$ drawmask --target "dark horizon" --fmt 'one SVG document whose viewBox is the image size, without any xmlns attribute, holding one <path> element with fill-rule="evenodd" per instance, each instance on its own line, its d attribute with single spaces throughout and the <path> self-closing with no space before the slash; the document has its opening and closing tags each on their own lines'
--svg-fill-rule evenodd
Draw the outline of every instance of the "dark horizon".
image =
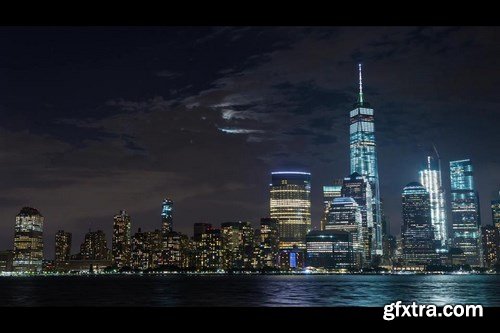
<svg viewBox="0 0 500 333">
<path fill-rule="evenodd" d="M 24 205 L 36 208 L 45 216 L 45 258 L 52 258 L 55 231 L 62 229 L 73 233 L 73 253 L 78 248 L 89 228 L 104 230 L 110 245 L 113 215 L 123 208 L 132 216 L 132 231 L 161 229 L 161 202 L 166 196 L 174 200 L 174 229 L 191 235 L 194 222 L 221 223 L 236 220 L 250 221 L 256 226 L 260 218 L 269 215 L 268 187 L 272 171 L 291 169 L 312 172 L 312 225 L 318 229 L 322 210 L 322 186 L 349 175 L 348 114 L 357 96 L 357 62 L 363 62 L 364 97 L 374 107 L 381 193 L 392 234 L 399 235 L 401 219 L 401 192 L 405 185 L 418 179 L 418 173 L 435 143 L 441 156 L 444 186 L 448 208 L 450 198 L 449 161 L 470 158 L 475 168 L 475 180 L 481 203 L 482 224 L 491 224 L 490 202 L 500 191 L 500 157 L 497 153 L 500 134 L 496 125 L 500 79 L 495 74 L 500 68 L 496 60 L 500 54 L 500 28 L 451 27 L 245 28 L 151 28 L 77 28 L 0 28 L 0 61 L 2 73 L 0 83 L 2 180 L 0 216 L 0 250 L 12 248 L 15 216 Z"/>
</svg>

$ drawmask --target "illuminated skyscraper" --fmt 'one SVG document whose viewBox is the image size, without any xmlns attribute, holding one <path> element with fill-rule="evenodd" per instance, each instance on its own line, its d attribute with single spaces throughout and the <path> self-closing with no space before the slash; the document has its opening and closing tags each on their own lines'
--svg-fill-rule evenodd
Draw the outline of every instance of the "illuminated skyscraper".
<svg viewBox="0 0 500 333">
<path fill-rule="evenodd" d="M 453 236 L 453 246 L 461 249 L 464 253 L 468 265 L 477 266 L 481 264 L 480 255 L 480 224 L 479 203 L 478 196 L 475 190 L 474 183 L 472 162 L 468 159 L 456 161 L 450 161 L 451 195 L 452 222 Z"/>
<path fill-rule="evenodd" d="M 136 232 L 132 237 L 131 242 L 131 266 L 134 268 L 144 270 L 158 267 L 162 262 L 162 234 L 160 230 L 157 230 L 143 233 L 139 227 L 137 234 Z"/>
<path fill-rule="evenodd" d="M 314 230 L 306 236 L 307 244 L 306 266 L 311 267 L 331 269 L 349 269 L 355 267 L 355 263 L 353 260 L 353 254 L 352 233 L 343 231 L 327 230 L 320 231 Z"/>
<path fill-rule="evenodd" d="M 492 219 L 493 225 L 500 229 L 500 191 L 498 199 L 494 200 L 491 201 Z"/>
<path fill-rule="evenodd" d="M 355 200 L 359 207 L 361 214 L 361 218 L 362 226 L 361 226 L 363 254 L 363 264 L 369 265 L 371 261 L 374 239 L 375 235 L 373 231 L 373 196 L 371 190 L 371 186 L 365 177 L 356 172 L 345 178 L 344 178 L 341 192 L 343 197 L 349 197 Z"/>
<path fill-rule="evenodd" d="M 223 261 L 222 260 L 222 238 L 220 229 L 214 229 L 210 228 L 201 235 L 202 239 L 197 245 L 197 251 L 199 256 L 199 260 L 197 260 L 197 268 L 203 270 L 207 270 L 212 271 L 217 270 L 222 268 Z"/>
<path fill-rule="evenodd" d="M 84 241 L 80 247 L 80 251 L 79 255 L 77 259 L 82 260 L 98 260 L 96 261 L 108 260 L 109 256 L 109 250 L 108 248 L 105 233 L 101 230 L 93 231 L 89 231 L 85 236 Z"/>
<path fill-rule="evenodd" d="M 360 207 L 352 197 L 340 197 L 334 199 L 330 207 L 329 214 L 325 230 L 342 231 L 348 232 L 352 234 L 353 259 L 357 266 L 362 265 L 364 258 L 364 249 L 363 244 L 364 244 L 362 228 L 362 215 Z"/>
<path fill-rule="evenodd" d="M 429 193 L 423 185 L 417 182 L 412 182 L 405 186 L 402 193 L 402 215 L 403 219 L 402 230 L 402 241 L 403 259 L 407 265 L 426 265 L 436 258 L 434 242 L 434 234 L 431 219 L 431 210 Z"/>
<path fill-rule="evenodd" d="M 300 249 L 305 249 L 306 235 L 311 227 L 311 202 L 310 198 L 311 184 L 310 185 L 311 174 L 304 172 L 272 172 L 272 182 L 270 185 L 270 217 L 279 220 L 279 229 L 280 249 L 292 249 L 295 245 Z"/>
<path fill-rule="evenodd" d="M 341 197 L 341 192 L 343 181 L 342 179 L 335 179 L 332 185 L 329 185 L 323 186 L 323 192 L 324 212 L 321 221 L 321 230 L 324 230 L 324 228 L 326 224 L 328 213 L 330 206 L 334 198 Z"/>
<path fill-rule="evenodd" d="M 114 216 L 113 232 L 112 245 L 112 251 L 114 264 L 119 268 L 130 265 L 131 253 L 131 219 L 125 210 L 121 210 L 118 214 Z"/>
<path fill-rule="evenodd" d="M 356 172 L 363 176 L 367 179 L 371 186 L 373 198 L 373 232 L 374 234 L 372 246 L 372 255 L 382 255 L 382 220 L 380 204 L 380 196 L 377 157 L 375 137 L 374 116 L 374 111 L 367 102 L 363 99 L 362 83 L 361 64 L 359 64 L 359 98 L 352 111 L 350 111 L 350 170 L 351 174 Z"/>
<path fill-rule="evenodd" d="M 162 205 L 162 211 L 161 215 L 162 223 L 162 232 L 164 235 L 169 232 L 173 231 L 173 201 L 170 199 L 164 199 Z"/>
<path fill-rule="evenodd" d="M 481 228 L 482 243 L 483 249 L 483 256 L 484 266 L 488 268 L 493 268 L 495 264 L 496 264 L 500 254 L 500 249 L 499 244 L 500 238 L 499 229 L 492 225 L 488 225 Z"/>
<path fill-rule="evenodd" d="M 254 230 L 249 222 L 227 222 L 221 224 L 222 243 L 223 255 L 223 266 L 225 270 L 231 270 L 252 269 L 252 260 L 254 249 L 254 244 L 253 240 L 254 236 Z"/>
<path fill-rule="evenodd" d="M 19 272 L 42 272 L 43 250 L 43 228 L 44 218 L 38 210 L 30 207 L 23 207 L 20 212 L 16 217 L 14 240 L 14 247 L 13 270 Z"/>
<path fill-rule="evenodd" d="M 55 236 L 55 264 L 57 268 L 62 268 L 67 265 L 71 257 L 72 234 L 63 230 L 58 230 Z"/>
<path fill-rule="evenodd" d="M 260 222 L 260 231 L 259 235 L 260 239 L 260 249 L 259 253 L 260 257 L 260 266 L 263 267 L 276 268 L 278 264 L 279 256 L 279 237 L 278 222 L 276 219 L 268 218 L 262 218 Z"/>
<path fill-rule="evenodd" d="M 447 235 L 447 228 L 446 213 L 444 193 L 442 186 L 440 166 L 435 164 L 432 157 L 428 155 L 427 160 L 427 167 L 419 172 L 420 183 L 426 188 L 430 196 L 431 216 L 431 221 L 434 231 L 434 238 L 439 243 L 441 248 L 445 248 L 447 243 L 448 236 Z"/>
</svg>

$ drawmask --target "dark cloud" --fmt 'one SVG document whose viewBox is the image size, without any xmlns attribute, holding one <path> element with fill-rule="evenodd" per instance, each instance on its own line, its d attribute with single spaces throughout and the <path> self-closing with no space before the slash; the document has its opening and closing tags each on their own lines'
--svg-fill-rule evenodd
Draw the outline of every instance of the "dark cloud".
<svg viewBox="0 0 500 333">
<path fill-rule="evenodd" d="M 35 29 L 5 28 L 0 31 L 2 73 L 0 80 L 0 177 L 3 186 L 0 192 L 0 246 L 11 247 L 14 217 L 23 205 L 36 206 L 46 217 L 47 254 L 51 255 L 55 230 L 62 228 L 75 232 L 75 242 L 80 243 L 87 228 L 102 228 L 110 235 L 113 213 L 125 207 L 133 216 L 133 228 L 153 229 L 160 227 L 159 208 L 163 196 L 173 197 L 176 206 L 175 225 L 178 230 L 190 233 L 193 222 L 206 221 L 216 223 L 237 219 L 255 222 L 268 213 L 267 189 L 270 171 L 281 169 L 311 170 L 313 189 L 313 224 L 317 226 L 322 209 L 321 186 L 349 174 L 348 113 L 357 97 L 357 61 L 364 62 L 365 97 L 375 109 L 382 197 L 394 233 L 399 232 L 401 188 L 415 178 L 433 142 L 439 148 L 445 170 L 450 159 L 471 157 L 475 165 L 485 221 L 489 222 L 488 200 L 500 184 L 497 125 L 499 78 L 495 75 L 500 48 L 498 28 L 399 27 L 213 28 L 181 28 L 93 28 Z M 450 186 L 446 169 L 444 175 L 445 186 Z"/>
</svg>

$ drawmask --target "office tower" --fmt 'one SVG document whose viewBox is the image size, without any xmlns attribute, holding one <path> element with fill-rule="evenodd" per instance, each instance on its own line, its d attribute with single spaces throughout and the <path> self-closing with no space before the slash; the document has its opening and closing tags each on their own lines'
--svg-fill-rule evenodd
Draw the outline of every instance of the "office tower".
<svg viewBox="0 0 500 333">
<path fill-rule="evenodd" d="M 76 259 L 83 260 L 95 260 L 99 261 L 108 260 L 109 256 L 109 251 L 106 239 L 105 234 L 102 230 L 92 231 L 88 230 L 90 231 L 85 235 L 84 240 L 80 247 L 80 252 Z"/>
<path fill-rule="evenodd" d="M 331 230 L 327 230 L 317 231 L 315 230 L 308 233 L 306 237 L 307 254 L 306 259 L 306 266 L 310 267 L 330 269 L 349 269 L 355 267 L 353 252 L 352 233 L 343 231 Z"/>
<path fill-rule="evenodd" d="M 351 174 L 356 172 L 367 179 L 371 186 L 371 190 L 373 197 L 372 203 L 373 207 L 373 232 L 372 255 L 382 255 L 382 220 L 380 204 L 380 196 L 377 157 L 375 137 L 374 116 L 374 111 L 364 99 L 362 88 L 361 64 L 359 64 L 359 93 L 358 102 L 354 105 L 354 109 L 350 113 L 350 170 Z"/>
<path fill-rule="evenodd" d="M 131 266 L 135 269 L 145 270 L 150 269 L 154 269 L 162 264 L 162 238 L 163 240 L 162 232 L 159 230 L 144 232 L 139 228 L 137 232 L 131 237 Z"/>
<path fill-rule="evenodd" d="M 0 251 L 0 272 L 11 272 L 13 269 L 13 251 L 11 250 L 6 250 L 4 251 Z"/>
<path fill-rule="evenodd" d="M 63 230 L 56 231 L 55 240 L 55 264 L 56 268 L 62 268 L 68 264 L 71 257 L 72 234 Z"/>
<path fill-rule="evenodd" d="M 311 173 L 301 172 L 272 172 L 272 182 L 270 185 L 270 217 L 278 220 L 279 224 L 279 229 L 280 249 L 293 249 L 295 245 L 298 249 L 305 249 L 305 241 L 306 235 L 311 227 L 311 206 L 310 195 L 311 185 L 310 181 L 311 177 Z"/>
<path fill-rule="evenodd" d="M 445 202 L 444 191 L 442 186 L 441 171 L 438 163 L 430 156 L 428 156 L 425 169 L 419 171 L 420 182 L 427 190 L 430 196 L 431 220 L 434 232 L 434 238 L 439 248 L 445 248 L 448 240 Z"/>
<path fill-rule="evenodd" d="M 254 230 L 249 222 L 227 222 L 221 224 L 222 243 L 223 255 L 223 268 L 228 271 L 233 270 L 240 270 L 244 269 L 248 270 L 252 268 L 252 259 L 254 248 L 254 244 L 253 240 L 254 234 Z"/>
<path fill-rule="evenodd" d="M 173 201 L 170 199 L 164 199 L 162 205 L 162 211 L 161 215 L 162 223 L 162 233 L 165 235 L 169 232 L 173 231 Z"/>
<path fill-rule="evenodd" d="M 493 268 L 497 262 L 500 254 L 499 242 L 500 240 L 499 229 L 492 225 L 488 225 L 481 228 L 481 232 L 483 251 L 483 256 L 484 266 L 487 268 Z"/>
<path fill-rule="evenodd" d="M 197 245 L 197 269 L 201 270 L 214 271 L 218 270 L 222 268 L 222 238 L 220 229 L 214 229 L 210 228 L 204 232 L 201 236 L 201 241 Z"/>
<path fill-rule="evenodd" d="M 480 257 L 480 224 L 479 203 L 478 196 L 475 190 L 473 175 L 473 167 L 470 159 L 455 161 L 450 161 L 451 197 L 452 222 L 453 242 L 453 246 L 461 249 L 465 255 L 467 264 L 473 266 L 477 266 L 481 264 Z"/>
<path fill-rule="evenodd" d="M 364 256 L 364 242 L 362 230 L 362 216 L 360 207 L 353 198 L 347 197 L 334 198 L 330 208 L 327 223 L 324 230 L 329 230 L 350 232 L 352 235 L 353 259 L 357 267 L 363 264 Z"/>
<path fill-rule="evenodd" d="M 125 210 L 121 210 L 118 214 L 114 216 L 113 232 L 112 245 L 112 251 L 114 264 L 119 268 L 131 265 L 130 264 L 131 252 L 131 219 Z"/>
<path fill-rule="evenodd" d="M 20 212 L 16 217 L 15 225 L 14 244 L 13 270 L 17 272 L 42 272 L 43 250 L 43 228 L 44 218 L 37 209 L 29 207 L 23 207 Z"/>
<path fill-rule="evenodd" d="M 329 209 L 333 199 L 337 198 L 342 196 L 341 191 L 343 183 L 343 179 L 334 179 L 333 184 L 331 185 L 327 185 L 323 186 L 323 194 L 324 210 L 323 215 L 321 221 L 321 230 L 324 230 L 326 223 Z"/>
<path fill-rule="evenodd" d="M 186 235 L 182 234 L 180 240 L 180 250 L 181 254 L 180 259 L 180 263 L 179 267 L 185 269 L 194 270 L 196 265 L 196 242 L 192 239 L 191 239 Z"/>
<path fill-rule="evenodd" d="M 305 263 L 305 249 L 300 249 L 296 246 L 292 247 L 294 248 L 288 249 L 281 249 L 279 255 L 279 266 L 280 270 L 290 270 L 294 271 L 296 270 L 300 270 L 304 267 Z"/>
<path fill-rule="evenodd" d="M 196 242 L 200 242 L 202 238 L 202 234 L 206 232 L 208 230 L 212 228 L 212 225 L 209 223 L 195 223 L 194 226 L 193 240 Z"/>
<path fill-rule="evenodd" d="M 190 254 L 186 253 L 186 251 L 189 251 L 189 238 L 185 235 L 179 232 L 169 232 L 166 236 L 166 248 L 164 248 L 164 264 L 170 266 L 180 268 L 184 268 L 189 267 L 189 258 L 185 256 Z"/>
<path fill-rule="evenodd" d="M 417 265 L 426 265 L 436 258 L 434 242 L 434 233 L 432 228 L 430 198 L 429 193 L 423 185 L 417 182 L 412 182 L 405 186 L 402 193 L 402 216 L 403 220 L 402 229 L 402 243 L 403 257 L 405 264 L 410 266 Z"/>
<path fill-rule="evenodd" d="M 368 265 L 370 264 L 372 256 L 375 252 L 374 244 L 376 240 L 374 239 L 375 235 L 373 231 L 373 206 L 372 201 L 373 197 L 370 184 L 365 177 L 356 172 L 345 178 L 344 178 L 341 192 L 342 197 L 353 198 L 358 205 L 361 213 L 361 227 L 363 254 L 363 264 Z"/>
<path fill-rule="evenodd" d="M 260 253 L 259 251 L 260 259 L 260 267 L 265 268 L 276 268 L 278 264 L 279 258 L 279 239 L 278 220 L 271 218 L 261 218 L 260 223 L 260 231 L 259 235 L 260 241 Z"/>
<path fill-rule="evenodd" d="M 498 228 L 500 229 L 500 190 L 499 193 L 498 199 L 494 200 L 491 201 L 492 219 L 493 225 Z"/>
</svg>

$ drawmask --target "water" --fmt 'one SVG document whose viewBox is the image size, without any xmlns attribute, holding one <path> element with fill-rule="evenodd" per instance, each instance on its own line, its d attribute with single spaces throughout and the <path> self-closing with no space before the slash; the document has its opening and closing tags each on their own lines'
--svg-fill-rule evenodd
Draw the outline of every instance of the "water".
<svg viewBox="0 0 500 333">
<path fill-rule="evenodd" d="M 216 275 L 168 276 L 124 275 L 126 276 L 96 275 L 97 276 L 23 277 L 0 277 L 0 306 L 382 306 L 397 300 L 439 304 L 475 303 L 487 306 L 500 306 L 500 275 L 311 275 L 277 276 L 244 275 L 232 276 Z"/>
</svg>

